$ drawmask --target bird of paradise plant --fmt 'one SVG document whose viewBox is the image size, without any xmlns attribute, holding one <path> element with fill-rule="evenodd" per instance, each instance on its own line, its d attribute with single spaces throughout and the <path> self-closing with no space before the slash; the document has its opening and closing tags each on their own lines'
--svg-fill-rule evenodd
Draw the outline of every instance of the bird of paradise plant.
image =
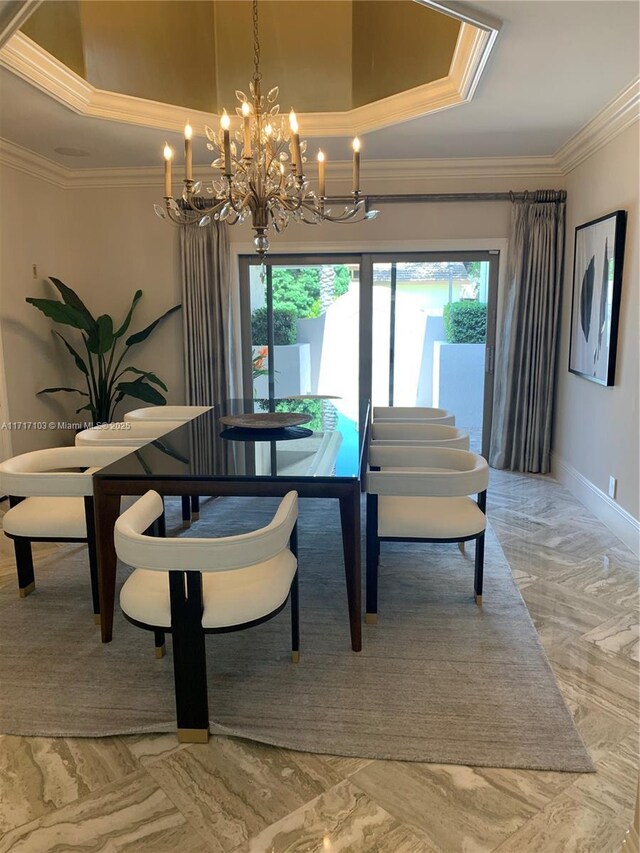
<svg viewBox="0 0 640 853">
<path fill-rule="evenodd" d="M 55 387 L 42 389 L 38 394 L 65 392 L 76 393 L 89 400 L 75 412 L 90 412 L 94 424 L 111 422 L 116 407 L 126 395 L 153 405 L 166 405 L 166 399 L 159 389 L 168 390 L 164 382 L 153 372 L 143 370 L 131 365 L 122 366 L 131 348 L 145 341 L 162 321 L 181 308 L 181 304 L 175 305 L 143 329 L 123 339 L 129 328 L 136 307 L 143 294 L 141 290 L 137 290 L 123 322 L 116 329 L 112 316 L 104 314 L 95 318 L 75 291 L 53 276 L 48 278 L 60 294 L 61 300 L 28 297 L 26 301 L 38 309 L 54 322 L 72 327 L 80 332 L 85 353 L 80 353 L 60 332 L 54 331 L 74 360 L 76 366 L 83 375 L 87 390 L 71 387 Z M 126 374 L 133 374 L 136 378 L 129 378 Z"/>
</svg>

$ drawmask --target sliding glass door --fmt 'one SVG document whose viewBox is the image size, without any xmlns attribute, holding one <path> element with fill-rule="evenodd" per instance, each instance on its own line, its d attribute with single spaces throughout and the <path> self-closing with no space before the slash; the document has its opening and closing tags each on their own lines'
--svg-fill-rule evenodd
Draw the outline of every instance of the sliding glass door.
<svg viewBox="0 0 640 853">
<path fill-rule="evenodd" d="M 356 413 L 359 396 L 371 398 L 374 405 L 431 406 L 446 408 L 456 413 L 456 423 L 470 432 L 472 449 L 487 454 L 489 443 L 495 345 L 495 324 L 499 253 L 484 252 L 380 255 L 272 256 L 262 268 L 252 256 L 240 259 L 242 323 L 245 397 L 275 400 L 286 397 L 305 397 L 304 405 L 314 408 L 314 396 L 333 396 L 332 412 L 313 412 L 317 428 L 327 428 L 331 416 L 348 418 Z"/>
<path fill-rule="evenodd" d="M 472 449 L 477 452 L 488 450 L 489 423 L 491 412 L 493 361 L 495 349 L 495 301 L 497 277 L 497 257 L 484 252 L 450 255 L 399 256 L 372 260 L 372 398 L 374 405 L 429 406 L 444 408 L 455 413 L 457 425 L 469 430 Z M 483 446 L 483 426 L 486 439 Z"/>
</svg>

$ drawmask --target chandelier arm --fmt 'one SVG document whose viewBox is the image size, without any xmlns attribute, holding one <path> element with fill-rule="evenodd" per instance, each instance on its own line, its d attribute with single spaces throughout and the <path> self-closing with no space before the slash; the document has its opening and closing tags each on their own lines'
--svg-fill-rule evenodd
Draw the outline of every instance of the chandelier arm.
<svg viewBox="0 0 640 853">
<path fill-rule="evenodd" d="M 203 216 L 212 213 L 214 213 L 223 206 L 224 202 L 216 200 L 210 207 L 199 208 L 193 204 L 191 196 L 186 197 L 182 196 L 183 201 L 188 205 L 189 209 Z M 198 196 L 203 201 L 207 201 L 205 200 Z"/>
</svg>

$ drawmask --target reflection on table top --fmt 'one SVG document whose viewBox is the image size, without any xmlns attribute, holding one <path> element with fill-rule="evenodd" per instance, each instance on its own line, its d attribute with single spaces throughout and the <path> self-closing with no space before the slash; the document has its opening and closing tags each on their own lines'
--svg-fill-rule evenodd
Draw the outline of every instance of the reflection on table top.
<svg viewBox="0 0 640 853">
<path fill-rule="evenodd" d="M 359 477 L 369 410 L 369 400 L 345 403 L 337 398 L 306 397 L 271 400 L 228 400 L 223 404 L 135 450 L 95 474 L 99 478 L 179 478 L 262 479 L 286 478 L 353 479 Z M 219 422 L 220 417 L 232 414 L 260 413 L 269 411 L 302 412 L 311 415 L 311 420 L 303 426 L 312 433 L 301 438 L 291 439 L 286 431 L 255 430 L 255 440 L 246 440 L 246 430 L 242 430 L 243 440 L 234 440 L 234 429 Z M 360 413 L 354 421 L 353 411 Z"/>
</svg>

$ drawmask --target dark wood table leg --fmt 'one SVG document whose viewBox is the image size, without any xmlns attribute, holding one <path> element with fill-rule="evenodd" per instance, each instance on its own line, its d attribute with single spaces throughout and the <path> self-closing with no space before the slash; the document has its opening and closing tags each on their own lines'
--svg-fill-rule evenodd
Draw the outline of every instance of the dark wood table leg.
<svg viewBox="0 0 640 853">
<path fill-rule="evenodd" d="M 348 494 L 340 496 L 340 508 L 346 580 L 352 649 L 357 652 L 361 651 L 362 645 L 361 561 L 360 506 L 360 485 L 357 481 Z"/>
<path fill-rule="evenodd" d="M 114 526 L 120 512 L 120 503 L 121 499 L 119 495 L 104 494 L 96 483 L 94 498 L 94 505 L 96 529 L 101 628 L 102 642 L 106 643 L 112 641 L 117 559 L 114 543 Z"/>
</svg>

